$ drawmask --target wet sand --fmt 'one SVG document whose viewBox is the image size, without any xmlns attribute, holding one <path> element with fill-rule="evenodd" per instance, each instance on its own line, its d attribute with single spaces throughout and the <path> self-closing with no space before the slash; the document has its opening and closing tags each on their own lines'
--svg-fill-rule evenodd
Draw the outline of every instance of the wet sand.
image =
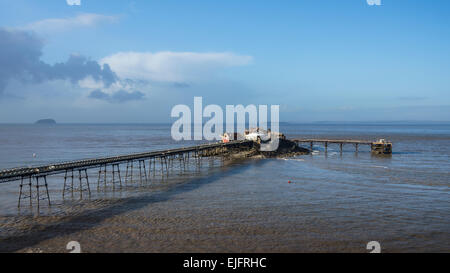
<svg viewBox="0 0 450 273">
<path fill-rule="evenodd" d="M 351 240 L 343 244 L 328 235 L 335 229 L 326 230 L 320 223 L 307 223 L 289 213 L 289 205 L 279 205 L 275 207 L 269 205 L 253 207 L 251 196 L 246 199 L 248 206 L 236 205 L 220 200 L 220 196 L 212 196 L 198 201 L 197 193 L 202 189 L 186 185 L 166 193 L 111 202 L 103 203 L 104 208 L 87 210 L 81 214 L 63 217 L 47 216 L 40 217 L 35 225 L 31 223 L 33 219 L 21 219 L 21 232 L 1 241 L 0 252 L 67 252 L 65 246 L 70 241 L 79 241 L 83 252 L 276 252 L 323 251 L 365 251 L 360 242 Z M 211 204 L 207 208 L 199 203 Z M 321 226 L 313 230 L 317 224 Z M 283 216 L 282 211 L 287 211 Z"/>
<path fill-rule="evenodd" d="M 371 224 L 360 219 L 368 217 L 363 209 L 352 208 L 346 205 L 347 209 L 341 210 L 319 205 L 309 201 L 304 202 L 291 197 L 292 191 L 305 191 L 299 180 L 289 184 L 282 178 L 278 181 L 265 182 L 263 181 L 245 180 L 245 177 L 259 176 L 258 171 L 267 164 L 268 160 L 248 160 L 251 162 L 214 168 L 199 177 L 186 179 L 172 184 L 168 181 L 165 189 L 144 189 L 138 195 L 124 198 L 74 202 L 69 210 L 59 215 L 50 215 L 37 217 L 27 216 L 11 216 L 0 219 L 3 232 L 0 241 L 0 252 L 68 252 L 65 247 L 69 241 L 79 241 L 82 252 L 367 252 L 366 247 L 367 242 L 376 239 L 382 240 L 384 252 L 427 251 L 427 242 L 430 238 L 446 241 L 448 233 L 425 232 L 417 233 L 390 231 L 389 221 L 382 222 L 374 216 L 367 218 L 377 222 L 375 230 L 370 228 Z M 275 184 L 278 188 L 279 193 L 286 197 L 275 196 L 272 200 L 266 201 L 267 196 L 271 196 Z M 428 251 L 446 251 L 447 245 L 433 245 Z M 411 240 L 420 241 L 424 242 L 411 247 Z"/>
<path fill-rule="evenodd" d="M 65 247 L 69 241 L 79 241 L 83 252 L 293 252 L 301 250 L 298 246 L 305 245 L 303 241 L 308 240 L 308 250 L 311 250 L 311 238 L 293 238 L 293 235 L 298 234 L 298 226 L 292 224 L 292 218 L 279 222 L 280 214 L 274 212 L 274 207 L 269 204 L 259 207 L 253 206 L 251 196 L 258 193 L 252 192 L 247 196 L 240 194 L 241 202 L 233 203 L 231 195 L 221 198 L 225 184 L 216 189 L 215 183 L 226 182 L 227 176 L 246 169 L 245 164 L 226 170 L 217 170 L 212 174 L 179 183 L 154 193 L 147 192 L 135 197 L 111 200 L 81 201 L 72 206 L 61 216 L 54 215 L 13 217 L 2 217 L 4 231 L 10 230 L 8 237 L 5 231 L 1 239 L 0 252 L 68 252 Z M 280 205 L 275 211 L 282 211 L 290 208 Z M 318 247 L 323 248 L 323 243 L 317 241 Z"/>
</svg>

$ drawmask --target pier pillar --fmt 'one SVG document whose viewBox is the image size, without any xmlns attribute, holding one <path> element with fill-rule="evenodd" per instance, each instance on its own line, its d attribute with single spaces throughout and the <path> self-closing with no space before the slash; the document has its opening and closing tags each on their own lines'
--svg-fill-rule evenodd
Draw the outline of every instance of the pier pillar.
<svg viewBox="0 0 450 273">
<path fill-rule="evenodd" d="M 87 169 L 80 169 L 78 170 L 79 176 L 79 187 L 80 199 L 82 199 L 83 193 L 83 191 L 88 191 L 88 195 L 90 196 L 91 195 L 89 181 L 87 171 Z M 83 188 L 83 178 L 87 187 Z M 84 177 L 83 175 L 84 172 Z M 106 170 L 106 167 L 105 168 Z"/>
<path fill-rule="evenodd" d="M 160 164 L 161 170 L 161 176 L 163 179 L 164 175 L 164 162 L 162 157 L 159 157 Z"/>
<path fill-rule="evenodd" d="M 74 174 L 73 169 L 70 169 L 71 175 L 69 176 L 68 174 L 69 170 L 66 170 L 65 172 L 63 188 L 63 192 L 62 194 L 64 199 L 66 191 L 69 190 L 71 191 L 71 195 L 73 198 L 74 188 Z M 67 182 L 68 178 L 71 178 L 70 187 Z"/>
<path fill-rule="evenodd" d="M 127 161 L 125 177 L 125 183 L 126 185 L 128 181 L 133 182 L 133 161 L 131 160 L 129 161 Z"/>
<path fill-rule="evenodd" d="M 169 172 L 168 161 L 166 156 L 164 156 L 164 158 L 166 169 L 166 175 L 169 176 Z"/>
<path fill-rule="evenodd" d="M 150 177 L 151 173 L 152 162 L 152 158 L 149 159 L 148 173 L 148 177 Z"/>
<path fill-rule="evenodd" d="M 139 177 L 140 185 L 142 185 L 142 168 L 141 164 L 142 166 L 141 160 L 138 161 L 139 169 Z"/>
<path fill-rule="evenodd" d="M 115 173 L 117 173 L 119 181 L 119 187 L 122 188 L 121 176 L 120 171 L 120 165 L 118 164 L 113 164 L 112 167 L 112 180 L 113 190 L 115 190 L 115 183 L 116 185 L 115 178 Z M 116 170 L 117 168 L 117 172 Z"/>
<path fill-rule="evenodd" d="M 43 200 L 47 200 L 49 206 L 51 205 L 47 182 L 46 175 L 41 175 L 43 176 L 36 176 L 34 177 L 36 193 L 35 198 L 36 198 L 37 208 L 39 212 L 40 205 L 40 201 Z M 20 209 L 21 205 L 21 200 L 24 199 L 29 198 L 30 200 L 29 204 L 31 208 L 33 204 L 32 200 L 33 196 L 32 185 L 33 177 L 29 176 L 29 183 L 27 183 L 29 188 L 29 192 L 27 196 L 23 190 L 24 182 L 24 177 L 21 177 L 21 183 L 19 186 L 19 195 L 18 206 Z M 41 188 L 44 187 L 45 189 L 43 193 L 41 193 Z M 43 184 L 40 183 L 43 181 Z"/>
<path fill-rule="evenodd" d="M 21 180 L 21 182 L 19 186 L 19 194 L 18 205 L 19 209 L 21 205 L 21 200 L 24 199 L 29 198 L 29 202 L 30 208 L 32 205 L 32 178 L 30 175 L 29 179 L 29 183 L 25 184 L 24 183 L 24 178 L 22 175 Z M 23 187 L 24 185 L 28 185 L 29 189 L 29 192 L 27 196 L 23 190 Z"/>
<path fill-rule="evenodd" d="M 101 190 L 100 189 L 100 186 L 103 181 L 103 187 L 105 191 L 107 187 L 107 166 L 106 164 L 104 165 L 99 167 L 98 174 L 97 187 L 97 191 Z M 114 174 L 114 170 L 113 168 L 113 172 Z"/>
<path fill-rule="evenodd" d="M 145 161 L 143 160 L 139 160 L 139 170 L 140 178 L 140 182 L 142 185 L 142 179 L 144 175 L 145 179 L 146 183 L 148 179 L 145 165 Z"/>
</svg>

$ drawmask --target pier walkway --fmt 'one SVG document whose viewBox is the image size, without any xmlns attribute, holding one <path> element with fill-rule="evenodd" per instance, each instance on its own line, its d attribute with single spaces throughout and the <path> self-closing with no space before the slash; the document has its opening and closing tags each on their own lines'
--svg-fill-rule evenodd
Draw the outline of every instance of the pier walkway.
<svg viewBox="0 0 450 273">
<path fill-rule="evenodd" d="M 81 160 L 64 162 L 40 166 L 5 169 L 0 171 L 0 183 L 18 180 L 25 176 L 46 175 L 58 173 L 61 173 L 68 169 L 78 169 L 95 168 L 99 166 L 109 165 L 122 163 L 130 161 L 135 161 L 153 158 L 159 158 L 177 155 L 194 153 L 195 155 L 200 154 L 206 151 L 216 150 L 218 153 L 220 148 L 246 148 L 253 143 L 252 141 L 242 140 L 240 141 L 236 141 L 225 143 L 215 143 L 186 147 L 164 150 L 154 151 L 117 156 L 96 158 Z M 225 152 L 226 149 L 222 151 Z"/>
<path fill-rule="evenodd" d="M 370 145 L 372 153 L 381 154 L 392 154 L 392 143 L 387 142 L 383 139 L 376 141 L 361 140 L 343 139 L 293 139 L 291 140 L 297 143 L 310 143 L 310 150 L 312 151 L 314 143 L 320 143 L 324 145 L 326 152 L 328 148 L 328 144 L 339 144 L 340 148 L 340 152 L 342 153 L 344 144 L 351 144 L 355 146 L 356 151 L 358 151 L 359 145 Z"/>
<path fill-rule="evenodd" d="M 151 172 L 161 172 L 161 175 L 167 175 L 175 160 L 179 161 L 181 168 L 189 164 L 189 160 L 194 160 L 199 164 L 202 157 L 211 156 L 225 156 L 232 153 L 251 150 L 255 142 L 247 140 L 238 140 L 225 143 L 212 143 L 193 146 L 131 154 L 71 161 L 39 166 L 13 168 L 0 171 L 0 183 L 4 183 L 14 181 L 20 181 L 18 206 L 20 207 L 23 199 L 29 199 L 29 205 L 32 206 L 35 202 L 39 210 L 40 201 L 47 200 L 49 205 L 51 204 L 47 180 L 47 176 L 64 173 L 64 180 L 62 193 L 64 198 L 64 196 L 68 190 L 73 195 L 74 191 L 79 192 L 80 199 L 84 195 L 92 193 L 87 169 L 98 169 L 97 188 L 103 183 L 104 187 L 108 182 L 113 188 L 122 186 L 122 180 L 127 184 L 127 180 L 132 182 L 138 180 L 142 183 L 143 179 L 147 180 Z M 138 169 L 137 177 L 133 181 L 133 168 Z M 120 164 L 126 165 L 126 171 L 122 167 L 122 175 Z M 156 165 L 158 165 L 159 170 L 156 170 Z"/>
</svg>

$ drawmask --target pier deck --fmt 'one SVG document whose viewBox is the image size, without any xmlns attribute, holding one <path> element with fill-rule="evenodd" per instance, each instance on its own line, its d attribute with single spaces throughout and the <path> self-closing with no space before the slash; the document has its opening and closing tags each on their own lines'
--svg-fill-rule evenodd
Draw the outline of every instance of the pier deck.
<svg viewBox="0 0 450 273">
<path fill-rule="evenodd" d="M 136 161 L 146 159 L 171 156 L 188 153 L 196 153 L 208 150 L 222 148 L 222 147 L 229 148 L 247 147 L 253 144 L 253 141 L 243 140 L 224 143 L 215 143 L 186 147 L 164 150 L 152 151 L 141 153 L 137 153 L 117 156 L 96 158 L 64 162 L 39 166 L 14 168 L 2 170 L 0 172 L 0 183 L 18 180 L 25 176 L 46 175 L 58 173 L 61 173 L 68 169 L 84 169 L 95 168 L 99 166 L 117 164 L 129 161 Z"/>
<path fill-rule="evenodd" d="M 98 169 L 97 183 L 97 191 L 99 191 L 101 186 L 106 189 L 108 183 L 114 191 L 117 187 L 122 189 L 123 183 L 132 183 L 138 180 L 141 184 L 145 181 L 149 181 L 150 173 L 160 172 L 162 177 L 169 175 L 170 170 L 174 165 L 175 160 L 179 161 L 180 165 L 180 169 L 185 168 L 189 164 L 190 160 L 194 160 L 199 167 L 201 158 L 207 156 L 225 156 L 230 153 L 251 150 L 255 142 L 246 140 L 239 140 L 226 143 L 212 143 L 193 146 L 131 154 L 71 161 L 39 166 L 13 168 L 0 171 L 0 184 L 13 181 L 20 181 L 19 190 L 18 206 L 20 209 L 24 199 L 29 199 L 29 206 L 37 205 L 37 209 L 39 212 L 40 202 L 46 200 L 49 206 L 51 205 L 48 185 L 47 176 L 64 173 L 64 177 L 62 185 L 62 196 L 65 197 L 67 191 L 73 198 L 74 192 L 78 192 L 81 200 L 86 195 L 91 196 L 92 171 L 90 177 L 87 169 Z M 121 164 L 126 165 L 121 174 Z M 137 172 L 137 176 L 133 181 L 133 173 Z M 156 165 L 160 167 L 156 171 Z"/>
<path fill-rule="evenodd" d="M 293 139 L 291 140 L 297 143 L 309 143 L 311 151 L 312 151 L 314 143 L 323 143 L 327 152 L 328 144 L 339 144 L 340 148 L 340 152 L 342 153 L 344 144 L 353 144 L 358 152 L 359 145 L 370 145 L 372 153 L 381 154 L 392 154 L 392 142 L 387 142 L 383 140 L 375 141 L 362 140 L 344 139 Z"/>
<path fill-rule="evenodd" d="M 369 144 L 369 145 L 373 143 L 373 141 L 362 140 L 342 139 L 341 140 L 337 139 L 292 139 L 292 141 L 299 143 L 308 143 L 312 142 L 321 143 L 334 143 L 338 144 L 342 143 L 347 144 Z"/>
</svg>

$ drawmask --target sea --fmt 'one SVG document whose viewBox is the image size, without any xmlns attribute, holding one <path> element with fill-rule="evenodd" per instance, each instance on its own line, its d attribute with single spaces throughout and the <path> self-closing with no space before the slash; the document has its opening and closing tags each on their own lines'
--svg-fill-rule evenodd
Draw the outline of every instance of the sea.
<svg viewBox="0 0 450 273">
<path fill-rule="evenodd" d="M 200 165 L 193 163 L 183 166 L 178 162 L 174 162 L 169 174 L 161 173 L 160 166 L 147 166 L 143 182 L 139 178 L 138 162 L 134 167 L 134 180 L 112 186 L 110 172 L 107 179 L 110 183 L 100 183 L 97 169 L 88 170 L 91 194 L 74 192 L 68 189 L 63 199 L 64 173 L 48 176 L 50 207 L 47 200 L 41 200 L 39 210 L 25 198 L 18 207 L 19 181 L 0 183 L 0 252 L 68 252 L 66 246 L 69 241 L 79 241 L 83 252 L 370 252 L 369 242 L 377 242 L 381 252 L 450 252 L 450 123 L 400 123 L 282 123 L 280 131 L 288 138 L 314 138 L 376 140 L 382 138 L 393 142 L 393 155 L 372 155 L 368 145 L 360 145 L 358 151 L 350 144 L 344 144 L 342 154 L 337 144 L 330 144 L 327 150 L 320 144 L 314 144 L 312 154 L 281 158 L 255 158 L 228 160 L 217 158 L 203 158 Z M 36 166 L 67 161 L 150 151 L 195 145 L 196 141 L 174 141 L 170 135 L 171 124 L 67 124 L 45 125 L 23 124 L 1 124 L 0 129 L 0 170 L 17 167 Z M 75 172 L 75 188 L 80 183 Z M 120 172 L 125 177 L 125 163 Z"/>
</svg>

